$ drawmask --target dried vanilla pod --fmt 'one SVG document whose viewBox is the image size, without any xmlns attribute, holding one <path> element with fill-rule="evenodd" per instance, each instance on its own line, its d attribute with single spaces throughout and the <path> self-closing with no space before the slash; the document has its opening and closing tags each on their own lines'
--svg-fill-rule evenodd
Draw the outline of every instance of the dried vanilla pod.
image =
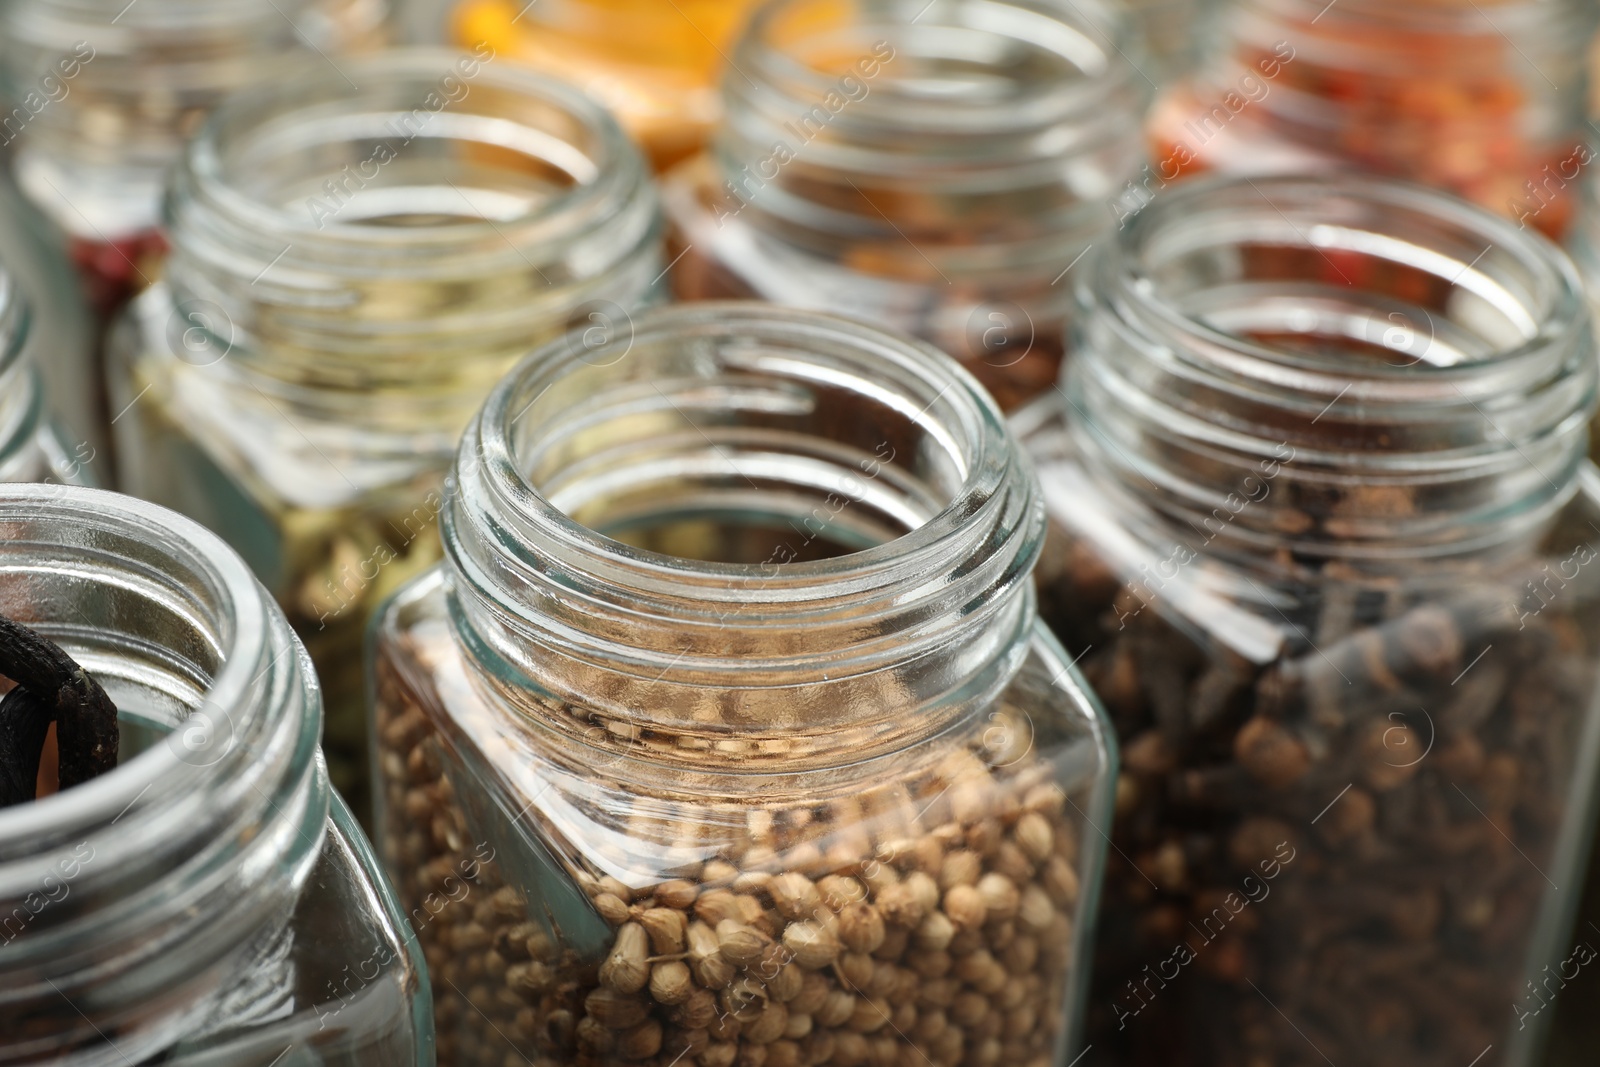
<svg viewBox="0 0 1600 1067">
<path fill-rule="evenodd" d="M 0 614 L 0 675 L 17 683 L 0 702 L 0 807 L 33 800 L 48 725 L 56 723 L 59 758 L 58 778 L 61 789 L 70 788 L 116 767 L 118 756 L 119 727 L 116 708 L 99 684 L 55 643 L 30 628 Z"/>
</svg>

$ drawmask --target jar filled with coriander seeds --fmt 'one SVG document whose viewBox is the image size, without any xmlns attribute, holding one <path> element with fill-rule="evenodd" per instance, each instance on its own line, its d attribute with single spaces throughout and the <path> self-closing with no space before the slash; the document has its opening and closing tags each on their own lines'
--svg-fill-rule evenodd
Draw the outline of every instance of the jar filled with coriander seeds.
<svg viewBox="0 0 1600 1067">
<path fill-rule="evenodd" d="M 649 313 L 628 338 L 589 348 L 577 333 L 534 354 L 497 388 L 463 440 L 442 521 L 445 561 L 398 593 L 377 619 L 373 653 L 382 848 L 404 900 L 432 916 L 419 933 L 434 978 L 441 1063 L 697 1064 L 703 1067 L 1049 1066 L 1077 1055 L 1077 1022 L 1104 848 L 1115 751 L 1097 707 L 1035 615 L 1030 573 L 1044 527 L 1034 481 L 991 400 L 956 364 L 926 345 L 844 319 L 747 303 L 690 305 Z M 495 850 L 464 901 L 452 902 L 444 886 L 483 840 Z"/>
<path fill-rule="evenodd" d="M 1090 1040 L 1130 1066 L 1347 1063 L 1381 1067 L 1519 1067 L 1533 1063 L 1552 1018 L 1547 977 L 1570 968 L 1572 921 L 1590 849 L 1600 737 L 1600 474 L 1585 460 L 1597 378 L 1595 340 L 1575 268 L 1539 234 L 1444 194 L 1378 179 L 1341 177 L 1203 181 L 1162 193 L 1088 265 L 1079 288 L 1082 324 L 1060 394 L 1021 413 L 1013 423 L 1038 469 L 1053 527 L 1037 574 L 1043 614 L 1104 701 L 1122 743 L 1123 762 L 1092 997 Z"/>
<path fill-rule="evenodd" d="M 364 812 L 367 762 L 360 663 L 362 635 L 372 605 L 437 558 L 436 519 L 443 505 L 442 479 L 460 433 L 495 381 L 530 348 L 578 323 L 596 338 L 626 327 L 628 311 L 653 298 L 662 269 L 659 211 L 644 162 L 613 120 L 575 89 L 502 63 L 487 49 L 475 53 L 399 52 L 342 64 L 342 73 L 319 65 L 242 94 L 219 109 L 190 146 L 173 176 L 165 207 L 172 250 L 165 280 L 133 305 L 113 340 L 120 473 L 128 490 L 201 519 L 237 548 L 283 605 L 319 669 L 328 705 L 326 748 L 335 783 Z"/>
<path fill-rule="evenodd" d="M 310 663 L 281 612 L 235 553 L 200 525 L 155 505 L 106 492 L 58 485 L 4 485 L 0 487 L 0 891 L 0 1064 L 84 1067 L 159 1063 L 185 1067 L 432 1067 L 431 997 L 417 942 L 350 811 L 332 791 L 318 749 L 321 701 Z"/>
<path fill-rule="evenodd" d="M 667 174 L 664 193 L 675 241 L 674 289 L 681 299 L 747 298 L 850 315 L 921 337 L 958 358 L 1009 411 L 1054 383 L 1072 300 L 1070 275 L 1081 254 L 1114 227 L 1114 199 L 1137 174 L 1145 156 L 1140 125 L 1153 84 L 1141 73 L 1143 46 L 1130 16 L 1120 5 L 1050 0 L 776 0 L 757 9 L 732 52 L 722 83 L 725 114 L 705 152 Z"/>
<path fill-rule="evenodd" d="M 67 434 L 48 408 L 36 360 L 47 355 L 38 348 L 30 304 L 14 277 L 0 263 L 0 482 L 46 481 L 73 484 L 93 484 L 94 445 L 84 442 L 69 445 Z"/>
</svg>

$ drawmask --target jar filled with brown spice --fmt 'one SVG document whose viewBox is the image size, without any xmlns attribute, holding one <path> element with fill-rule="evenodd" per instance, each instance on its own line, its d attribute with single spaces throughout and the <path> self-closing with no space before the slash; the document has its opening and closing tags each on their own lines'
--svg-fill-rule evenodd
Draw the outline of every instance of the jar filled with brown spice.
<svg viewBox="0 0 1600 1067">
<path fill-rule="evenodd" d="M 581 334 L 536 353 L 497 389 L 463 441 L 442 526 L 446 561 L 399 593 L 378 619 L 374 651 L 381 847 L 418 927 L 435 985 L 440 1062 L 741 1067 L 1052 1064 L 1074 1055 L 1089 938 L 1111 798 L 1112 742 L 1076 674 L 1036 620 L 1029 576 L 1044 527 L 1035 484 L 990 399 L 951 361 L 924 345 L 845 320 L 747 303 L 670 308 L 639 319 L 630 339 L 586 348 Z"/>
<path fill-rule="evenodd" d="M 1600 630 L 1600 477 L 1584 457 L 1596 395 L 1596 350 L 1575 269 L 1543 237 L 1441 193 L 1373 179 L 1204 181 L 1158 196 L 1085 273 L 1082 321 L 1061 395 L 1020 415 L 1017 427 L 1038 467 L 1053 527 L 1038 573 L 1043 613 L 1107 704 L 1124 756 L 1090 1015 L 1094 1039 L 1132 1065 L 1364 1063 L 1370 1067 L 1530 1064 L 1552 1014 L 1544 981 L 1570 957 L 1569 931 L 1589 845 L 1600 722 L 1594 713 Z"/>
</svg>

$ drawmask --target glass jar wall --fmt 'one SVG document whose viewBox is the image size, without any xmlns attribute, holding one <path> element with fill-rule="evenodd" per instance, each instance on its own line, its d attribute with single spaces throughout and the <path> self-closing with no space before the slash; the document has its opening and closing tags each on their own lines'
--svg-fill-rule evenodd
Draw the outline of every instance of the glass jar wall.
<svg viewBox="0 0 1600 1067">
<path fill-rule="evenodd" d="M 48 409 L 35 360 L 39 354 L 33 327 L 31 307 L 14 277 L 0 264 L 0 482 L 48 481 L 82 485 L 93 484 L 93 465 L 98 455 L 89 442 L 69 443 L 65 433 Z"/>
<path fill-rule="evenodd" d="M 927 2 L 780 0 L 753 15 L 722 84 L 727 115 L 707 153 L 669 174 L 665 196 L 682 254 L 674 269 L 675 289 L 684 299 L 754 296 L 782 304 L 849 314 L 922 337 L 960 358 L 1007 409 L 1054 383 L 1070 298 L 1067 278 L 1079 255 L 1114 226 L 1111 202 L 1144 160 L 1138 127 L 1150 86 L 1128 58 L 1141 55 L 1130 21 L 1092 2 L 1064 5 L 1048 0 L 934 0 Z"/>
<path fill-rule="evenodd" d="M 1596 10 L 1584 0 L 1439 0 L 1398 4 L 1372 0 L 1233 0 L 1196 78 L 1163 94 L 1150 114 L 1149 129 L 1154 162 L 1135 192 L 1146 197 L 1180 175 L 1206 170 L 1251 174 L 1325 172 L 1329 167 L 1350 166 L 1437 186 L 1557 237 L 1572 221 L 1576 189 L 1569 189 L 1576 171 L 1589 161 L 1587 118 L 1587 50 L 1596 28 Z"/>
<path fill-rule="evenodd" d="M 24 196 L 49 223 L 52 235 L 77 269 L 95 321 L 87 368 L 75 364 L 72 376 L 50 376 L 52 388 L 62 379 L 85 391 L 94 430 L 84 436 L 100 447 L 114 415 L 104 388 L 102 333 L 123 304 L 159 276 L 166 246 L 157 224 L 162 178 L 207 111 L 237 87 L 280 74 L 285 61 L 304 55 L 333 66 L 345 50 L 378 43 L 386 10 L 384 0 L 52 0 L 10 0 L 0 6 L 0 146 Z"/>
<path fill-rule="evenodd" d="M 134 1063 L 388 1067 L 433 1064 L 429 992 L 415 938 L 317 755 L 319 696 L 307 659 L 282 615 L 236 555 L 200 526 L 156 506 L 92 489 L 32 485 L 0 487 L 0 613 L 52 638 L 104 688 L 120 711 L 121 765 L 74 787 L 0 810 L 0 1063 L 89 1065 Z"/>
<path fill-rule="evenodd" d="M 313 67 L 234 99 L 218 111 L 192 144 L 175 174 L 166 209 L 172 249 L 166 280 L 133 305 L 113 340 L 120 473 L 128 490 L 199 518 L 237 548 L 281 602 L 317 664 L 329 704 L 325 746 L 336 785 L 363 812 L 367 761 L 360 662 L 363 629 L 371 606 L 438 557 L 434 522 L 443 504 L 443 478 L 461 431 L 494 382 L 529 348 L 579 322 L 597 339 L 627 328 L 627 310 L 651 298 L 662 269 L 659 211 L 645 165 L 614 121 L 578 91 L 483 56 L 418 51 L 344 62 L 344 75 Z"/>
<path fill-rule="evenodd" d="M 1054 525 L 1038 575 L 1043 613 L 1104 700 L 1124 746 L 1093 1001 L 1094 1039 L 1130 1065 L 1344 1062 L 1413 1067 L 1528 1065 L 1550 1018 L 1543 980 L 1571 956 L 1567 936 L 1589 846 L 1600 720 L 1594 713 L 1600 640 L 1600 478 L 1585 459 L 1587 423 L 1595 407 L 1597 353 L 1573 268 L 1546 240 L 1469 205 L 1419 188 L 1367 179 L 1291 179 L 1195 183 L 1159 197 L 1084 274 L 1084 313 L 1061 395 L 1018 416 Z"/>
<path fill-rule="evenodd" d="M 458 0 L 454 15 L 455 39 L 468 48 L 483 41 L 507 57 L 576 84 L 601 100 L 645 150 L 657 168 L 664 168 L 698 151 L 721 110 L 714 84 L 727 61 L 725 52 L 756 0 L 542 0 L 531 4 L 514 0 Z"/>
<path fill-rule="evenodd" d="M 1029 575 L 1044 528 L 1035 483 L 987 395 L 934 349 L 842 319 L 748 304 L 677 307 L 642 318 L 633 337 L 573 359 L 577 336 L 536 353 L 496 390 L 464 439 L 442 524 L 446 561 L 399 593 L 378 619 L 374 648 L 382 848 L 405 901 L 435 915 L 420 934 L 435 982 L 441 1061 L 450 1064 L 690 1062 L 700 1065 L 1048 1065 L 1072 1058 L 1105 841 L 1092 828 L 1110 817 L 1112 746 L 1101 715 L 1036 617 Z M 440 887 L 486 840 L 495 852 L 467 901 L 451 904 Z"/>
</svg>

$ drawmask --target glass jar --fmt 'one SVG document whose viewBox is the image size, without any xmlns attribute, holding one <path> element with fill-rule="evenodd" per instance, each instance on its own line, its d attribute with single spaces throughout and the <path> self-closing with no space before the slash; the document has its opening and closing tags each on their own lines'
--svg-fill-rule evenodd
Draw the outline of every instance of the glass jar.
<svg viewBox="0 0 1600 1067">
<path fill-rule="evenodd" d="M 76 268 L 95 319 L 90 366 L 78 388 L 88 392 L 98 438 L 114 416 L 104 386 L 102 334 L 118 310 L 160 274 L 166 244 L 158 228 L 160 193 L 165 173 L 207 111 L 235 88 L 278 73 L 285 61 L 296 55 L 333 57 L 348 48 L 377 43 L 385 0 L 135 0 L 8 0 L 0 5 L 0 142 L 23 195 L 48 222 L 53 238 Z"/>
<path fill-rule="evenodd" d="M 441 1060 L 457 1064 L 675 1062 L 701 1065 L 1051 1065 L 1074 1055 L 1087 945 L 1103 860 L 1114 751 L 1101 714 L 1036 616 L 1029 575 L 1044 527 L 1034 481 L 990 398 L 932 348 L 846 320 L 749 304 L 674 307 L 640 320 L 633 336 L 572 359 L 578 337 L 541 349 L 498 387 L 464 439 L 442 522 L 446 561 L 396 595 L 375 624 L 375 684 L 382 851 L 408 904 L 439 902 L 434 923 L 419 932 L 434 977 Z M 477 839 L 496 850 L 477 885 L 493 907 L 440 900 L 439 878 L 467 861 Z"/>
<path fill-rule="evenodd" d="M 318 666 L 328 708 L 326 748 L 335 784 L 364 813 L 368 758 L 360 658 L 368 609 L 436 558 L 440 486 L 461 431 L 497 379 L 528 349 L 579 321 L 594 339 L 626 328 L 627 310 L 653 298 L 662 271 L 660 210 L 643 161 L 614 121 L 579 91 L 496 61 L 492 56 L 421 51 L 347 61 L 342 74 L 312 69 L 239 96 L 213 114 L 176 169 L 165 210 L 173 248 L 165 280 L 133 305 L 112 341 L 120 474 L 128 491 L 186 512 L 224 535 L 279 599 Z"/>
<path fill-rule="evenodd" d="M 453 20 L 456 41 L 466 47 L 485 42 L 497 52 L 581 86 L 604 103 L 645 150 L 655 167 L 661 170 L 699 150 L 721 110 L 714 82 L 727 61 L 725 50 L 756 0 L 537 0 L 457 0 Z"/>
<path fill-rule="evenodd" d="M 1038 570 L 1042 614 L 1083 667 L 1115 723 L 1124 756 L 1093 995 L 1091 1039 L 1127 1065 L 1359 1063 L 1369 1066 L 1528 1065 L 1550 1018 L 1543 981 L 1571 958 L 1567 938 L 1589 847 L 1600 720 L 1594 713 L 1600 626 L 1600 474 L 1584 460 L 1598 374 L 1591 325 L 1572 265 L 1545 239 L 1475 207 L 1419 187 L 1353 177 L 1207 181 L 1176 188 L 1150 205 L 1086 268 L 1078 289 L 1085 306 L 1061 393 L 1019 415 L 1014 426 L 1037 465 L 1054 528 Z"/>
<path fill-rule="evenodd" d="M 84 485 L 94 484 L 91 468 L 97 453 L 87 441 L 70 446 L 64 430 L 48 412 L 37 364 L 37 345 L 33 344 L 31 307 L 14 277 L 0 264 L 0 482 L 45 481 Z"/>
<path fill-rule="evenodd" d="M 925 5 L 805 0 L 779 0 L 756 13 L 734 52 L 723 87 L 727 117 L 708 152 L 667 176 L 665 198 L 682 257 L 674 268 L 674 289 L 685 299 L 754 296 L 782 304 L 849 314 L 927 339 L 960 359 L 1008 410 L 1055 381 L 1071 285 L 1062 283 L 1086 247 L 1105 238 L 1116 218 L 1107 206 L 1144 161 L 1138 128 L 1149 88 L 1128 56 L 1140 56 L 1130 20 L 1089 1 L 1065 5 L 1049 0 L 933 0 Z"/>
<path fill-rule="evenodd" d="M 237 1067 L 433 1064 L 429 991 L 416 941 L 350 812 L 331 791 L 318 753 L 319 695 L 309 663 L 282 615 L 239 559 L 215 535 L 160 507 L 102 491 L 58 486 L 0 486 L 0 612 L 49 636 L 100 682 L 120 711 L 120 766 L 81 785 L 0 811 L 0 1064 L 226 1064 Z"/>
<path fill-rule="evenodd" d="M 1410 3 L 1358 0 L 1234 0 L 1196 78 L 1165 93 L 1150 113 L 1149 130 L 1154 163 L 1141 182 L 1139 195 L 1148 198 L 1181 174 L 1207 170 L 1246 174 L 1321 173 L 1340 165 L 1374 171 L 1438 187 L 1560 237 L 1571 223 L 1576 197 L 1560 173 L 1576 152 L 1586 152 L 1587 49 L 1596 27 L 1596 8 L 1586 0 L 1432 0 Z"/>
</svg>

